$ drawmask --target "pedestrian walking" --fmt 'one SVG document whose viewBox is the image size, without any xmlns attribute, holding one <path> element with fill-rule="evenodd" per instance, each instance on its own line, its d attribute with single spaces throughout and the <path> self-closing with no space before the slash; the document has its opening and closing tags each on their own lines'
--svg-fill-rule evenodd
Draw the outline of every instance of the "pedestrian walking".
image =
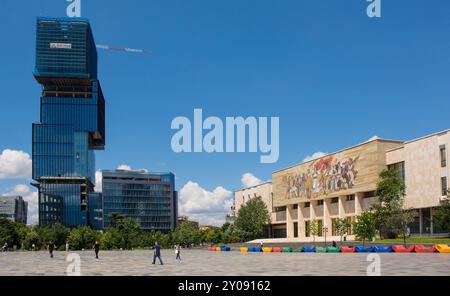
<svg viewBox="0 0 450 296">
<path fill-rule="evenodd" d="M 181 256 L 181 246 L 179 245 L 177 246 L 176 247 L 175 252 L 176 256 L 176 260 L 182 261 Z"/>
<path fill-rule="evenodd" d="M 34 252 L 36 247 L 34 243 L 32 245 L 32 252 L 33 250 Z"/>
<path fill-rule="evenodd" d="M 8 244 L 6 241 L 2 247 L 2 252 L 7 252 L 8 250 Z"/>
<path fill-rule="evenodd" d="M 97 241 L 95 241 L 95 243 L 93 247 L 93 248 L 95 252 L 96 259 L 99 259 L 98 254 L 99 254 L 100 246 L 99 242 Z"/>
<path fill-rule="evenodd" d="M 154 250 L 153 265 L 155 265 L 157 257 L 158 259 L 159 260 L 161 265 L 164 265 L 162 260 L 161 257 L 161 248 L 158 242 L 156 242 L 154 246 Z"/>
<path fill-rule="evenodd" d="M 48 245 L 48 250 L 51 258 L 55 257 L 53 256 L 53 252 L 55 248 L 55 245 L 53 241 L 50 241 Z"/>
<path fill-rule="evenodd" d="M 70 243 L 66 242 L 65 247 L 66 252 L 69 252 L 69 244 Z"/>
</svg>

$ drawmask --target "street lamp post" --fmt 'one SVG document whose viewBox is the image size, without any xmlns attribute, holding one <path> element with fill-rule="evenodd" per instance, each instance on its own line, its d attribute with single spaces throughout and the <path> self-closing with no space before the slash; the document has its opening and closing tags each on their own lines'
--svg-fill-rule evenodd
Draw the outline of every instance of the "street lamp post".
<svg viewBox="0 0 450 296">
<path fill-rule="evenodd" d="M 323 227 L 323 229 L 322 229 L 324 234 L 325 240 L 325 247 L 327 247 L 327 242 L 326 238 L 327 238 L 328 227 Z"/>
</svg>

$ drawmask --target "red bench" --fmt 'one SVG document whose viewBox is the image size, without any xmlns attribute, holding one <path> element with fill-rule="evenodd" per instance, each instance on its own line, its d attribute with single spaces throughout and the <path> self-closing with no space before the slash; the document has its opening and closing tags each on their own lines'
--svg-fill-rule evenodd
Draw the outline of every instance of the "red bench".
<svg viewBox="0 0 450 296">
<path fill-rule="evenodd" d="M 392 247 L 395 253 L 410 253 L 414 252 L 415 248 L 415 246 L 407 247 L 406 247 L 402 245 L 397 245 Z"/>
<path fill-rule="evenodd" d="M 341 252 L 344 253 L 354 253 L 356 252 L 356 248 L 354 247 L 347 247 L 343 246 L 342 248 L 341 246 Z"/>
<path fill-rule="evenodd" d="M 416 245 L 415 248 L 415 252 L 418 253 L 435 253 L 437 251 L 435 247 L 434 246 L 430 247 L 426 247 L 423 245 Z"/>
</svg>

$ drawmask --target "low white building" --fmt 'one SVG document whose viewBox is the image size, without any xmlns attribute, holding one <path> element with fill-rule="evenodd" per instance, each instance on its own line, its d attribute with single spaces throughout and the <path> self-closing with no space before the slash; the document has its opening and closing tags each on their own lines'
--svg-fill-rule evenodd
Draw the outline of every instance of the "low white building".
<svg viewBox="0 0 450 296">
<path fill-rule="evenodd" d="M 406 186 L 406 191 L 405 208 L 417 209 L 417 215 L 416 220 L 411 226 L 411 233 L 431 235 L 442 232 L 433 221 L 433 209 L 438 206 L 442 200 L 448 196 L 449 180 L 450 171 L 448 162 L 449 156 L 448 148 L 450 145 L 450 130 L 444 131 L 406 142 L 402 145 L 386 152 L 386 161 L 388 168 L 397 170 L 404 181 Z"/>
</svg>

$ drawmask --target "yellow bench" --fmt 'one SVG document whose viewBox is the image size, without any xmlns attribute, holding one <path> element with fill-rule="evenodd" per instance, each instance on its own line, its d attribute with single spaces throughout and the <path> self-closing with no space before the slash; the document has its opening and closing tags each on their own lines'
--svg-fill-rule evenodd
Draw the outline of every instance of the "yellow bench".
<svg viewBox="0 0 450 296">
<path fill-rule="evenodd" d="M 264 248 L 262 249 L 264 253 L 271 253 L 273 250 L 273 248 Z"/>
<path fill-rule="evenodd" d="M 447 245 L 439 244 L 441 245 L 436 245 L 435 247 L 439 252 L 440 253 L 450 253 L 450 247 Z"/>
<path fill-rule="evenodd" d="M 240 248 L 240 251 L 243 253 L 247 253 L 248 252 L 248 248 L 242 247 L 244 248 Z"/>
<path fill-rule="evenodd" d="M 216 247 L 216 252 L 220 252 L 223 250 L 219 247 Z"/>
</svg>

